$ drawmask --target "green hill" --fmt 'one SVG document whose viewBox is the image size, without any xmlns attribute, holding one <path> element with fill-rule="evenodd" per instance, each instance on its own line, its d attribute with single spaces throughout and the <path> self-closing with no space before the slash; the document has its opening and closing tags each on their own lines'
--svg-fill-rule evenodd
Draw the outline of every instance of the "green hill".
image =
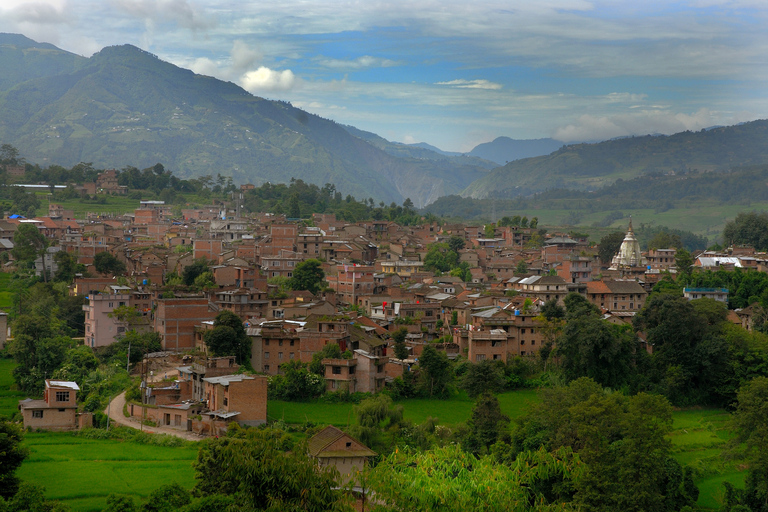
<svg viewBox="0 0 768 512">
<path fill-rule="evenodd" d="M 725 171 L 738 166 L 768 164 L 768 121 L 762 120 L 734 126 L 715 128 L 698 132 L 684 132 L 669 136 L 655 136 L 631 137 L 592 144 L 581 144 L 566 146 L 546 156 L 515 161 L 494 170 L 473 183 L 462 192 L 462 196 L 475 198 L 528 196 L 538 192 L 553 189 L 594 190 L 612 184 L 618 179 L 629 179 L 653 173 L 678 173 L 692 170 L 705 171 Z"/>
<path fill-rule="evenodd" d="M 343 194 L 401 204 L 408 196 L 418 208 L 446 194 L 457 193 L 488 170 L 473 163 L 394 156 L 347 131 L 343 126 L 293 107 L 289 102 L 271 101 L 251 95 L 235 84 L 196 74 L 163 61 L 149 53 L 129 45 L 108 47 L 87 59 L 7 33 L 0 38 L 0 62 L 13 62 L 0 91 L 0 142 L 14 145 L 27 160 L 47 165 L 56 164 L 68 167 L 83 161 L 98 167 L 147 167 L 159 162 L 182 178 L 221 174 L 241 183 L 288 182 L 292 177 L 320 185 L 333 182 Z M 50 65 L 48 73 L 40 70 Z"/>
</svg>

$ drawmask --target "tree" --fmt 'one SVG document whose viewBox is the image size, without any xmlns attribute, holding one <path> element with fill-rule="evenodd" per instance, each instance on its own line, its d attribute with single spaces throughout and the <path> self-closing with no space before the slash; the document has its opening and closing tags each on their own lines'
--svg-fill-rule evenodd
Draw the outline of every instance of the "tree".
<svg viewBox="0 0 768 512">
<path fill-rule="evenodd" d="M 461 377 L 461 386 L 471 398 L 486 393 L 500 392 L 504 389 L 505 385 L 504 364 L 497 361 L 489 360 L 484 360 L 477 363 L 469 363 L 466 373 Z"/>
<path fill-rule="evenodd" d="M 460 446 L 449 445 L 429 451 L 419 451 L 408 449 L 397 450 L 384 459 L 369 474 L 368 485 L 375 493 L 382 510 L 424 512 L 436 511 L 445 512 L 462 512 L 480 510 L 487 512 L 564 512 L 572 508 L 558 500 L 550 503 L 535 484 L 548 475 L 569 475 L 574 469 L 574 459 L 554 457 L 542 451 L 531 455 L 524 461 L 511 467 L 497 463 L 490 457 L 479 458 L 462 450 Z"/>
<path fill-rule="evenodd" d="M 173 483 L 164 485 L 151 492 L 147 500 L 141 507 L 141 512 L 176 512 L 189 503 L 191 500 L 190 492 L 184 488 L 179 483 Z"/>
<path fill-rule="evenodd" d="M 76 273 L 81 273 L 85 271 L 85 266 L 77 263 L 77 260 L 71 254 L 64 250 L 60 250 L 54 254 L 54 261 L 56 262 L 58 269 L 54 278 L 55 281 L 60 281 L 70 284 L 74 279 Z"/>
<path fill-rule="evenodd" d="M 522 261 L 519 261 L 516 267 L 515 272 L 516 275 L 523 275 L 527 273 L 528 271 L 528 265 L 526 261 L 524 260 L 520 260 Z"/>
<path fill-rule="evenodd" d="M 609 234 L 602 237 L 598 245 L 598 252 L 599 258 L 604 265 L 610 264 L 613 258 L 618 252 L 625 236 L 625 233 L 618 231 Z"/>
<path fill-rule="evenodd" d="M 429 246 L 427 253 L 424 259 L 424 268 L 433 272 L 447 272 L 454 268 L 458 265 L 458 253 L 447 243 L 434 243 Z"/>
<path fill-rule="evenodd" d="M 23 461 L 29 454 L 29 450 L 21 445 L 23 438 L 21 430 L 18 426 L 10 422 L 4 421 L 0 421 L 0 497 L 8 499 L 16 493 L 19 485 L 19 479 L 15 476 L 15 472 L 21 465 Z"/>
<path fill-rule="evenodd" d="M 402 327 L 392 333 L 392 338 L 394 342 L 394 353 L 396 358 L 403 360 L 408 358 L 409 354 L 405 341 L 408 331 L 406 327 Z"/>
<path fill-rule="evenodd" d="M 342 491 L 338 489 L 338 473 L 333 466 L 320 467 L 308 455 L 306 444 L 290 445 L 283 432 L 271 429 L 247 429 L 235 437 L 212 440 L 201 446 L 194 468 L 197 482 L 194 493 L 201 496 L 222 495 L 234 495 L 245 510 L 300 510 L 310 512 L 332 512 L 351 511 Z"/>
<path fill-rule="evenodd" d="M 316 259 L 309 259 L 297 264 L 293 272 L 293 276 L 288 283 L 292 290 L 304 290 L 308 291 L 314 295 L 320 291 L 325 278 L 325 274 L 322 268 L 322 263 Z"/>
<path fill-rule="evenodd" d="M 673 248 L 678 250 L 683 249 L 683 244 L 680 235 L 675 233 L 671 233 L 665 229 L 664 230 L 658 231 L 648 243 L 648 249 L 666 249 Z"/>
<path fill-rule="evenodd" d="M 349 429 L 350 434 L 367 446 L 379 451 L 386 450 L 392 445 L 391 438 L 403 421 L 403 409 L 402 405 L 395 406 L 391 398 L 383 394 L 378 394 L 361 402 L 352 409 L 355 416 L 355 422 Z"/>
<path fill-rule="evenodd" d="M 506 430 L 510 421 L 509 417 L 505 415 L 501 412 L 499 401 L 493 394 L 486 392 L 479 396 L 473 409 L 467 425 L 469 430 L 468 436 L 462 442 L 464 449 L 472 453 L 477 454 L 486 452 L 499 438 L 502 432 Z"/>
<path fill-rule="evenodd" d="M 465 241 L 463 237 L 456 235 L 452 235 L 448 240 L 448 245 L 452 251 L 457 252 L 465 247 Z"/>
<path fill-rule="evenodd" d="M 427 345 L 424 349 L 419 359 L 419 382 L 418 387 L 421 393 L 425 396 L 443 398 L 447 397 L 449 393 L 449 386 L 453 379 L 453 370 L 445 352 L 437 351 L 434 347 Z"/>
<path fill-rule="evenodd" d="M 44 234 L 33 224 L 20 224 L 14 234 L 14 247 L 12 251 L 14 258 L 23 262 L 28 265 L 39 256 L 44 256 L 48 246 L 48 241 Z M 47 274 L 45 270 L 45 260 L 43 257 L 43 271 L 44 279 Z"/>
<path fill-rule="evenodd" d="M 195 284 L 195 280 L 201 275 L 209 271 L 208 259 L 203 258 L 197 258 L 192 264 L 185 267 L 182 273 L 182 283 L 186 286 L 192 286 Z"/>
<path fill-rule="evenodd" d="M 690 277 L 693 271 L 694 261 L 691 253 L 684 249 L 679 249 L 675 255 L 675 264 L 679 275 L 684 276 Z"/>
<path fill-rule="evenodd" d="M 207 331 L 204 335 L 204 342 L 213 355 L 217 357 L 222 356 L 235 356 L 239 364 L 246 364 L 250 358 L 251 344 L 250 339 L 246 333 L 242 320 L 232 312 L 228 310 L 221 310 L 214 319 L 214 328 Z"/>
<path fill-rule="evenodd" d="M 106 501 L 107 507 L 103 512 L 135 512 L 137 509 L 132 496 L 126 495 L 111 494 L 107 496 Z"/>
<path fill-rule="evenodd" d="M 583 470 L 574 480 L 574 504 L 579 510 L 616 511 L 680 510 L 681 506 L 693 506 L 698 496 L 698 491 L 693 484 L 690 470 L 682 470 L 669 455 L 670 443 L 666 437 L 672 426 L 671 406 L 664 397 L 642 393 L 631 397 L 618 393 L 607 393 L 591 379 L 581 378 L 564 387 L 542 390 L 542 402 L 533 405 L 527 414 L 515 420 L 512 438 L 513 454 L 541 448 L 552 451 L 569 446 L 584 463 Z"/>
<path fill-rule="evenodd" d="M 768 249 L 768 212 L 743 212 L 738 214 L 734 220 L 726 223 L 723 232 L 723 238 L 725 245 L 744 245 L 749 246 L 761 251 Z"/>
<path fill-rule="evenodd" d="M 580 377 L 589 377 L 603 386 L 615 388 L 627 383 L 634 370 L 634 357 L 637 344 L 634 334 L 630 331 L 604 322 L 597 307 L 590 303 L 581 294 L 571 293 L 565 298 L 566 310 L 566 324 L 562 334 L 558 339 L 557 354 L 561 356 L 563 372 L 568 380 L 574 380 Z"/>
<path fill-rule="evenodd" d="M 745 445 L 747 458 L 749 462 L 749 473 L 745 483 L 745 489 L 740 494 L 738 502 L 749 507 L 752 512 L 768 512 L 768 377 L 758 377 L 743 386 L 738 393 L 738 404 L 735 412 L 731 419 L 731 424 L 735 437 L 732 442 L 734 446 Z"/>
<path fill-rule="evenodd" d="M 116 257 L 107 251 L 104 251 L 97 254 L 94 258 L 94 266 L 97 271 L 102 274 L 111 274 L 116 276 L 124 274 L 126 270 L 126 265 Z"/>
</svg>

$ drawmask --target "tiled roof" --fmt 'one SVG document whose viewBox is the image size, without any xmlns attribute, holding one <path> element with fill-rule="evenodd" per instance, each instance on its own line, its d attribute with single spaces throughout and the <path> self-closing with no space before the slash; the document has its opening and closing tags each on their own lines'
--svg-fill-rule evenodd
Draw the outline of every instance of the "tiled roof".
<svg viewBox="0 0 768 512">
<path fill-rule="evenodd" d="M 356 440 L 336 427 L 329 426 L 319 432 L 308 441 L 308 447 L 310 455 L 316 457 L 364 457 L 375 456 L 376 453 L 364 446 Z M 352 444 L 360 446 L 354 449 L 338 451 L 330 451 L 325 449 L 336 441 L 346 437 L 355 443 Z"/>
</svg>

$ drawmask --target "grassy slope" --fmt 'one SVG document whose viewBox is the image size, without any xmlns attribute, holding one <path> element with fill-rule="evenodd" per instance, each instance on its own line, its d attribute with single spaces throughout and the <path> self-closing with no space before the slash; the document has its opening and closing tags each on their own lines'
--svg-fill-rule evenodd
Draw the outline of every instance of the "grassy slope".
<svg viewBox="0 0 768 512">
<path fill-rule="evenodd" d="M 76 511 L 98 511 L 106 507 L 106 497 L 111 493 L 132 495 L 138 502 L 163 483 L 177 482 L 188 489 L 194 485 L 194 473 L 191 465 L 197 454 L 197 446 L 171 448 L 111 440 L 90 440 L 76 437 L 68 433 L 27 433 L 24 444 L 30 448 L 30 456 L 17 473 L 20 478 L 46 486 L 46 498 L 61 501 Z"/>
<path fill-rule="evenodd" d="M 19 400 L 26 398 L 26 395 L 22 392 L 10 389 L 15 386 L 12 374 L 12 370 L 17 364 L 11 359 L 0 358 L 0 418 L 7 417 L 11 417 L 17 410 Z"/>
</svg>

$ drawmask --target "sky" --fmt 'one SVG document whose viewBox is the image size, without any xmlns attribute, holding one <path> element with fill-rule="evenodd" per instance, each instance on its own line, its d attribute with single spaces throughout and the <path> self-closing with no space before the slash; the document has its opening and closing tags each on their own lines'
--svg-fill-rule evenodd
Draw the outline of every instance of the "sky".
<svg viewBox="0 0 768 512">
<path fill-rule="evenodd" d="M 0 6 L 0 32 L 18 33 L 86 57 L 109 45 L 133 44 L 179 66 L 235 83 L 257 96 L 287 101 L 314 114 L 372 132 L 395 142 L 426 142 L 444 150 L 465 152 L 500 135 L 523 140 L 550 137 L 564 142 L 593 141 L 628 135 L 666 134 L 768 118 L 768 0 L 691 0 L 687 1 L 551 0 L 462 1 L 444 0 L 258 0 L 3 0 Z"/>
</svg>

